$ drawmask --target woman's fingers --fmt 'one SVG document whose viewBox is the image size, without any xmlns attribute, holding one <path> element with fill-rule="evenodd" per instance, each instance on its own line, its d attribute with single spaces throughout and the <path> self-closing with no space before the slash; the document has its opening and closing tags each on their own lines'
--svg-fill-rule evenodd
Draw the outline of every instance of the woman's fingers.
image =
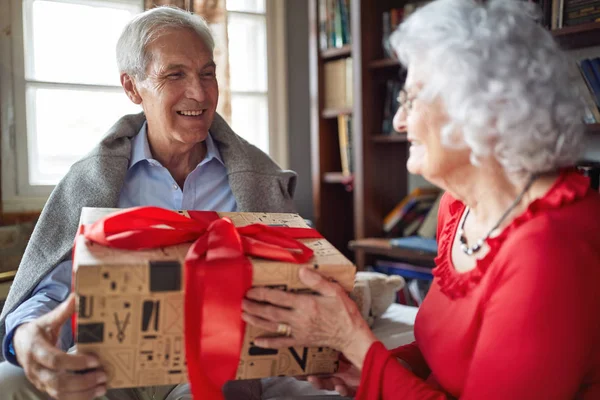
<svg viewBox="0 0 600 400">
<path fill-rule="evenodd" d="M 257 302 L 265 302 L 273 304 L 282 307 L 292 308 L 295 302 L 297 294 L 286 292 L 282 290 L 278 289 L 272 289 L 264 287 L 251 288 L 247 293 L 246 297 Z"/>
<path fill-rule="evenodd" d="M 259 347 L 266 348 L 270 348 L 274 349 L 291 347 L 298 346 L 303 346 L 304 344 L 299 342 L 298 340 L 292 337 L 275 337 L 271 338 L 263 337 L 261 338 L 257 338 L 254 340 L 254 344 Z"/>
<path fill-rule="evenodd" d="M 267 304 L 258 303 L 252 300 L 244 299 L 242 303 L 242 310 L 247 313 L 265 320 L 272 321 L 277 323 L 290 320 L 291 315 L 291 311 L 280 307 L 274 306 Z"/>
<path fill-rule="evenodd" d="M 328 297 L 334 297 L 339 295 L 341 288 L 337 283 L 331 282 L 324 277 L 320 274 L 312 269 L 306 267 L 302 267 L 299 272 L 299 277 L 302 282 L 307 286 L 312 289 L 321 294 Z"/>
<path fill-rule="evenodd" d="M 278 333 L 279 323 L 271 321 L 266 320 L 259 317 L 257 317 L 246 312 L 242 312 L 242 320 L 243 320 L 253 326 L 264 330 L 270 332 Z"/>
</svg>

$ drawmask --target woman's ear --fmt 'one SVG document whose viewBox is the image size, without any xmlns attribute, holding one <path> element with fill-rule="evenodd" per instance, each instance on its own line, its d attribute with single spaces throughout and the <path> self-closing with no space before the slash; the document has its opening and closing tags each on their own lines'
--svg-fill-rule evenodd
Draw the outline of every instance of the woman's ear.
<svg viewBox="0 0 600 400">
<path fill-rule="evenodd" d="M 140 95 L 136 85 L 136 80 L 127 73 L 122 73 L 120 77 L 121 84 L 124 89 L 126 94 L 130 99 L 133 103 L 138 105 L 142 103 L 142 98 Z"/>
</svg>

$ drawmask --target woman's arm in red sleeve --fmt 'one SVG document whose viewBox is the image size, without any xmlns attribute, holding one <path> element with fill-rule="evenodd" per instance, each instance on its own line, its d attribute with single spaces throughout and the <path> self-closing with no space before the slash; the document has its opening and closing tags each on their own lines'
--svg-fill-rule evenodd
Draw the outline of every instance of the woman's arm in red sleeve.
<svg viewBox="0 0 600 400">
<path fill-rule="evenodd" d="M 381 342 L 375 342 L 370 348 L 366 356 L 363 366 L 359 388 L 356 396 L 356 400 L 389 400 L 394 399 L 445 400 L 449 398 L 442 392 L 434 389 L 401 365 L 396 357 L 389 351 L 385 348 Z"/>
<path fill-rule="evenodd" d="M 413 341 L 412 343 L 390 350 L 391 355 L 404 361 L 410 368 L 414 374 L 422 379 L 426 379 L 430 375 L 430 370 L 420 350 L 416 341 Z"/>
</svg>

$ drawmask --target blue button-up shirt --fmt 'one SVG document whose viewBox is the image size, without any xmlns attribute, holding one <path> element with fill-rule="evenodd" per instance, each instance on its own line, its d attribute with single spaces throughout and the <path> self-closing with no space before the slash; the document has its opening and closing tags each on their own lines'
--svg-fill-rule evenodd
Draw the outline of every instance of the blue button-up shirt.
<svg viewBox="0 0 600 400">
<path fill-rule="evenodd" d="M 227 172 L 217 147 L 209 133 L 206 141 L 207 155 L 186 178 L 182 190 L 177 184 L 168 170 L 152 157 L 147 136 L 147 124 L 145 123 L 138 134 L 132 140 L 132 152 L 129 166 L 118 203 L 119 209 L 137 206 L 156 206 L 176 210 L 236 211 L 237 205 L 229 185 Z M 12 347 L 12 339 L 16 328 L 20 325 L 40 317 L 53 309 L 68 296 L 71 286 L 72 261 L 68 260 L 61 263 L 38 284 L 34 290 L 32 296 L 6 317 L 6 335 L 2 346 L 5 359 L 13 364 L 17 364 Z M 65 351 L 74 345 L 70 322 L 63 326 L 59 339 L 58 346 Z"/>
</svg>

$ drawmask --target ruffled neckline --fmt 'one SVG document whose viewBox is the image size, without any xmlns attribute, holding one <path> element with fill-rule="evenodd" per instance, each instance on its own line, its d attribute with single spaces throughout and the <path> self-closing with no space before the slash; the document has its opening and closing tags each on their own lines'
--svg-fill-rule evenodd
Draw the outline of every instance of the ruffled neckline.
<svg viewBox="0 0 600 400">
<path fill-rule="evenodd" d="M 449 205 L 449 213 L 442 231 L 438 240 L 439 246 L 438 255 L 435 260 L 436 266 L 432 271 L 443 293 L 452 299 L 460 298 L 466 296 L 480 281 L 500 250 L 502 245 L 511 232 L 543 211 L 559 208 L 585 196 L 589 188 L 589 179 L 581 174 L 574 168 L 563 170 L 552 186 L 544 196 L 533 201 L 523 213 L 514 219 L 509 225 L 505 227 L 499 235 L 486 240 L 490 250 L 484 257 L 478 260 L 475 268 L 466 272 L 458 272 L 453 265 L 451 255 L 453 243 L 459 223 L 466 207 L 461 201 L 453 199 Z"/>
</svg>

